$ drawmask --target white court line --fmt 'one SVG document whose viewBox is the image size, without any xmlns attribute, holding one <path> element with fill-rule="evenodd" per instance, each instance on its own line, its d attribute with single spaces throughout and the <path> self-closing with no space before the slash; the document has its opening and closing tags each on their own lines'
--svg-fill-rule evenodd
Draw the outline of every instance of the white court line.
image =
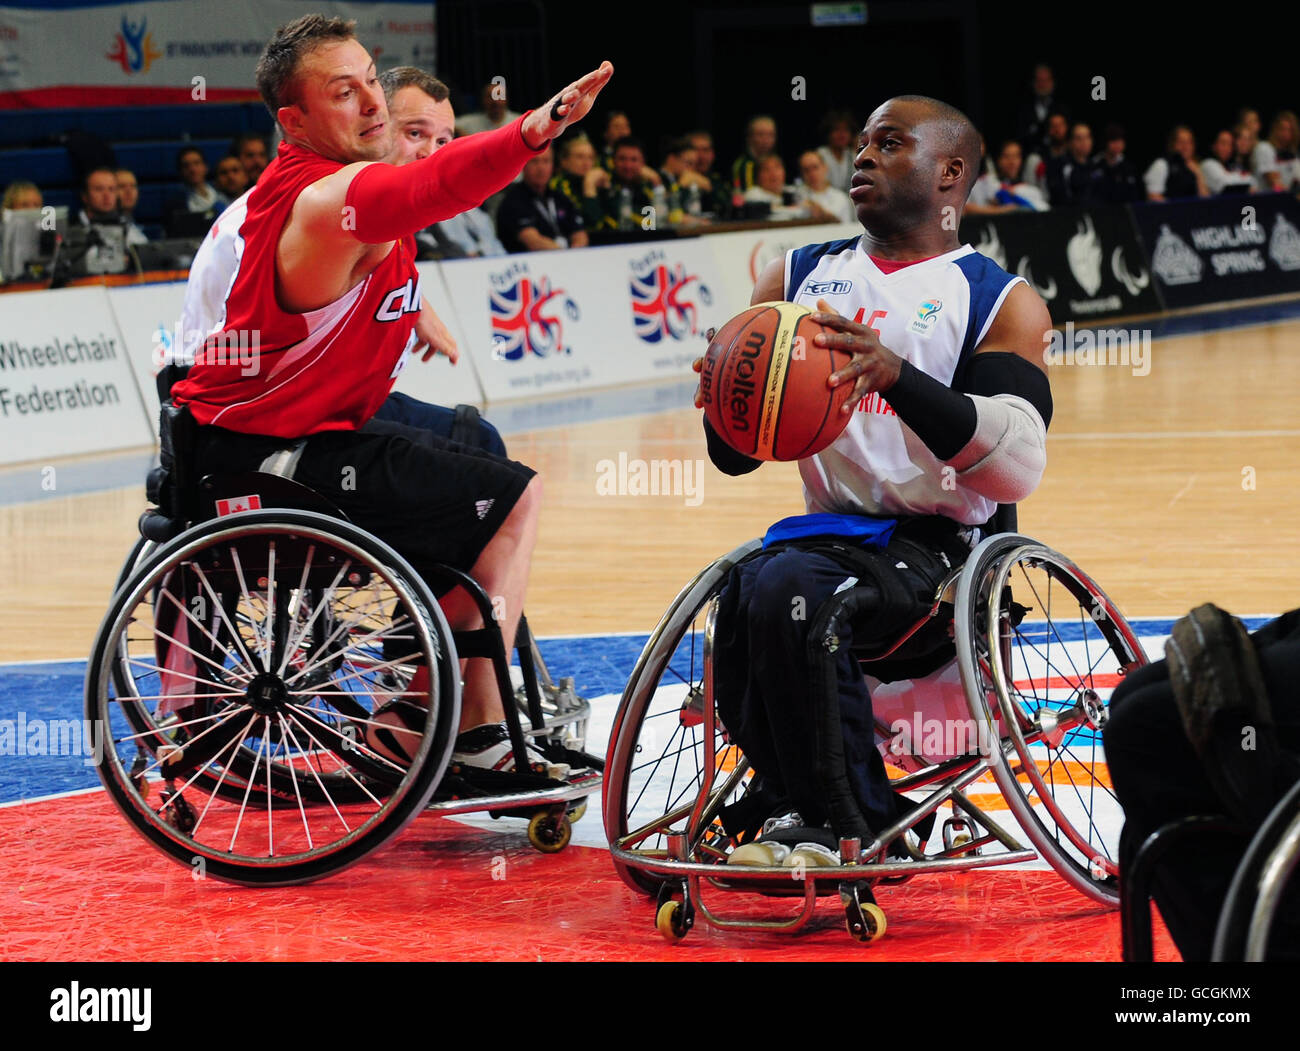
<svg viewBox="0 0 1300 1051">
<path fill-rule="evenodd" d="M 1227 438 L 1293 437 L 1300 436 L 1300 429 L 1268 429 L 1270 430 L 1192 431 L 1106 432 L 1048 433 L 1048 440 L 1087 440 L 1144 441 L 1177 439 L 1186 440 L 1217 440 Z"/>
<path fill-rule="evenodd" d="M 95 793 L 101 793 L 105 791 L 101 784 L 94 787 L 67 791 L 37 797 L 33 797 L 5 802 L 0 802 L 0 809 L 54 800 Z"/>
</svg>

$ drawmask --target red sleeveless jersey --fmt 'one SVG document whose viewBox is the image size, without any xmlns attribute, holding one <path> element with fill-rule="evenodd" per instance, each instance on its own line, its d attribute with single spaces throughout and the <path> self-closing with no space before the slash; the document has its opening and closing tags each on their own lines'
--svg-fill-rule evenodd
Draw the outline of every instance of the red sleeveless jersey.
<svg viewBox="0 0 1300 1051">
<path fill-rule="evenodd" d="M 283 142 L 274 161 L 266 168 L 248 199 L 247 214 L 236 241 L 237 271 L 226 298 L 225 330 L 206 339 L 187 378 L 171 390 L 174 402 L 187 405 L 197 421 L 244 433 L 294 438 L 324 431 L 355 429 L 371 418 L 385 399 L 416 340 L 414 329 L 422 306 L 413 237 L 402 238 L 364 280 L 332 304 L 304 313 L 286 313 L 276 298 L 276 246 L 298 196 L 308 186 L 345 166 L 301 147 Z"/>
</svg>

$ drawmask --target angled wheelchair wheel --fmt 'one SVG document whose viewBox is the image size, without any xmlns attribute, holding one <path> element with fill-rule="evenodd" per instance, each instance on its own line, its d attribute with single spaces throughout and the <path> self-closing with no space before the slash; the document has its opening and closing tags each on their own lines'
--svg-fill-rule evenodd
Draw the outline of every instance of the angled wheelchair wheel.
<svg viewBox="0 0 1300 1051">
<path fill-rule="evenodd" d="M 748 767 L 736 746 L 729 742 L 720 727 L 708 740 L 703 723 L 705 689 L 711 689 L 711 672 L 706 666 L 706 635 L 710 610 L 732 567 L 760 546 L 757 540 L 742 546 L 707 567 L 680 592 L 647 641 L 622 696 L 611 731 L 603 793 L 603 817 L 610 846 L 658 858 L 668 857 L 667 832 L 686 830 L 705 788 L 706 750 L 712 753 L 715 774 L 708 788 L 712 807 L 740 798 L 748 781 Z M 655 895 L 664 880 L 615 859 L 619 875 L 633 890 Z M 695 844 L 692 855 L 704 845 Z"/>
<path fill-rule="evenodd" d="M 383 542 L 347 523 L 318 514 L 277 509 L 254 511 L 202 524 L 147 554 L 118 590 L 97 637 L 86 681 L 86 715 L 105 731 L 99 774 L 116 805 L 145 837 L 187 867 L 226 881 L 269 886 L 304 882 L 340 871 L 386 843 L 426 806 L 447 765 L 459 716 L 459 674 L 450 632 L 428 588 L 409 565 Z"/>
<path fill-rule="evenodd" d="M 1094 901 L 1114 907 L 1119 903 L 1118 842 L 1124 816 L 1111 784 L 1101 743 L 1111 693 L 1124 676 L 1148 662 L 1134 631 L 1101 588 L 1068 558 L 1024 536 L 1005 534 L 988 538 L 973 552 L 959 579 L 955 605 L 955 633 L 959 665 L 970 709 L 985 750 L 993 756 L 992 771 L 1006 803 L 1041 856 L 1070 884 Z"/>
<path fill-rule="evenodd" d="M 121 711 L 135 732 L 145 734 L 156 731 L 174 744 L 183 744 L 189 732 L 183 727 L 173 698 L 160 695 L 141 699 L 131 657 L 131 645 L 146 642 L 149 632 L 173 629 L 181 617 L 169 576 L 153 587 L 150 596 L 153 607 L 147 616 L 138 609 L 131 626 L 118 637 L 118 652 L 111 671 L 115 693 Z M 198 771 L 196 784 L 226 799 L 239 802 L 251 793 L 271 806 L 291 806 L 294 801 L 292 794 L 266 793 L 264 784 L 250 782 L 249 776 L 258 754 L 248 747 L 241 745 L 216 774 L 205 769 Z M 114 589 L 115 596 L 159 547 L 158 543 L 142 537 L 136 541 L 123 565 Z M 254 631 L 248 610 L 236 606 L 231 614 L 243 635 Z M 362 793 L 344 780 L 333 787 L 334 798 L 360 797 Z M 143 625 L 138 635 L 132 636 L 135 624 Z"/>
</svg>

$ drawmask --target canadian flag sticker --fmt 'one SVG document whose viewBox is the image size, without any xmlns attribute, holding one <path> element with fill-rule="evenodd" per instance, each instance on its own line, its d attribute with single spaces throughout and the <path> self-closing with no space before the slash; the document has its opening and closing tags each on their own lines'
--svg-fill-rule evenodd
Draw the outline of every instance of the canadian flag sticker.
<svg viewBox="0 0 1300 1051">
<path fill-rule="evenodd" d="M 223 517 L 248 510 L 261 509 L 262 505 L 259 495 L 251 495 L 216 500 L 216 508 L 218 517 Z"/>
</svg>

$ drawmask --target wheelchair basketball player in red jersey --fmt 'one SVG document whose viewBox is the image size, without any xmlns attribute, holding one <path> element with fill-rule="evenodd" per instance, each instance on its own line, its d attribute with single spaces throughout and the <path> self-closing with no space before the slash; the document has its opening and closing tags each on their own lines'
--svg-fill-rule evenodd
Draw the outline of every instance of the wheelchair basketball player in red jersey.
<svg viewBox="0 0 1300 1051">
<path fill-rule="evenodd" d="M 184 380 L 172 387 L 172 401 L 187 408 L 199 425 L 196 470 L 252 470 L 273 452 L 302 443 L 293 479 L 325 496 L 354 522 L 385 540 L 414 565 L 450 564 L 464 569 L 505 606 L 499 625 L 505 639 L 513 639 L 521 615 L 540 509 L 540 481 L 530 467 L 445 441 L 430 432 L 372 418 L 410 355 L 423 344 L 440 344 L 438 323 L 422 302 L 412 234 L 457 214 L 511 183 L 526 161 L 587 113 L 614 70 L 608 62 L 502 129 L 457 140 L 427 158 L 400 168 L 382 163 L 391 143 L 386 104 L 372 59 L 345 20 L 308 14 L 278 29 L 256 69 L 259 89 L 285 140 L 248 200 L 239 265 L 225 301 L 225 329 L 208 340 L 256 331 L 261 355 L 256 369 L 202 353 Z M 500 694 L 486 661 L 468 663 L 455 762 L 499 770 L 514 768 Z M 452 627 L 475 628 L 479 614 L 458 589 L 441 598 Z M 393 717 L 394 733 L 377 730 L 374 748 L 401 753 L 400 719 Z M 529 753 L 535 769 L 563 777 L 539 753 Z"/>
</svg>

